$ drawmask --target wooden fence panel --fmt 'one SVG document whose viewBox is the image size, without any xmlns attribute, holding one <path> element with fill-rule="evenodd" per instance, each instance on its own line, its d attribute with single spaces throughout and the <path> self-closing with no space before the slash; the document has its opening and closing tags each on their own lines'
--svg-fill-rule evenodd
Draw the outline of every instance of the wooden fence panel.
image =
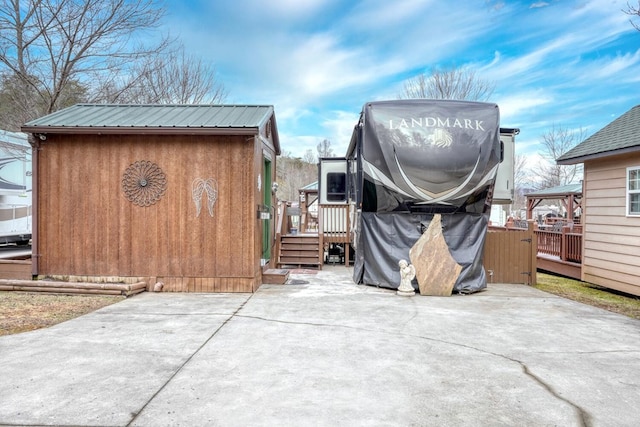
<svg viewBox="0 0 640 427">
<path fill-rule="evenodd" d="M 536 237 L 532 229 L 525 230 L 491 229 L 487 234 L 484 251 L 484 265 L 488 275 L 488 281 L 495 283 L 522 283 L 531 285 L 536 282 Z"/>
<path fill-rule="evenodd" d="M 0 260 L 0 279 L 10 279 L 31 280 L 32 278 L 31 267 L 32 269 L 32 264 L 30 260 Z"/>
</svg>

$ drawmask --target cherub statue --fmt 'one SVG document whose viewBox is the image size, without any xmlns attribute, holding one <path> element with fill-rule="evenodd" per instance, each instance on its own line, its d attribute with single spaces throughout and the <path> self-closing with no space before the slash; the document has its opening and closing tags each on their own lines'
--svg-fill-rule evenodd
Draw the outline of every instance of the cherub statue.
<svg viewBox="0 0 640 427">
<path fill-rule="evenodd" d="M 416 274 L 415 267 L 403 259 L 399 261 L 401 281 L 400 285 L 397 291 L 397 295 L 410 296 L 415 295 L 415 291 L 411 283 Z"/>
</svg>

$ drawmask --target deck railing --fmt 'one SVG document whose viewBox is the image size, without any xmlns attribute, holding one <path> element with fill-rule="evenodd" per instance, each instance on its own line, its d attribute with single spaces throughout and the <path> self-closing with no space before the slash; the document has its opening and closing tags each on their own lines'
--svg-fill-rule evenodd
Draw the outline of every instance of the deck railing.
<svg viewBox="0 0 640 427">
<path fill-rule="evenodd" d="M 538 237 L 538 253 L 559 257 L 563 261 L 578 263 L 582 263 L 582 234 L 572 232 L 569 226 L 564 226 L 561 231 L 535 230 L 535 232 Z"/>
<path fill-rule="evenodd" d="M 348 243 L 350 234 L 350 206 L 343 204 L 336 204 L 334 205 L 320 205 L 318 214 L 319 234 L 323 236 L 325 243 Z"/>
<path fill-rule="evenodd" d="M 583 239 L 582 226 L 568 225 L 545 229 L 541 229 L 534 225 L 534 232 L 537 237 L 537 253 L 557 257 L 560 261 L 580 264 L 582 261 L 582 243 Z M 491 226 L 492 229 L 517 230 L 523 230 L 527 224 L 525 220 L 521 222 L 510 223 L 505 227 L 497 227 Z"/>
</svg>

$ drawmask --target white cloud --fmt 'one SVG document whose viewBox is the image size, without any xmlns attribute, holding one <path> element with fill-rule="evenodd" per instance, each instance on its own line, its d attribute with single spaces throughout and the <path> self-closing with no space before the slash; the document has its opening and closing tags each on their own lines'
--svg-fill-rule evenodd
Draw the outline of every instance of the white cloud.
<svg viewBox="0 0 640 427">
<path fill-rule="evenodd" d="M 359 118 L 359 111 L 350 112 L 340 111 L 333 111 L 329 117 L 325 118 L 322 122 L 322 127 L 330 137 L 326 138 L 331 141 L 334 153 L 338 156 L 343 156 L 345 155 L 353 133 L 354 127 L 357 123 Z"/>
<path fill-rule="evenodd" d="M 171 2 L 168 9 L 179 8 L 183 15 L 172 17 L 172 33 L 178 31 L 190 51 L 203 56 L 217 66 L 218 74 L 229 90 L 228 102 L 275 104 L 282 149 L 303 156 L 307 148 L 316 153 L 316 145 L 324 138 L 330 139 L 336 155 L 344 155 L 361 107 L 365 101 L 395 98 L 401 90 L 403 81 L 435 66 L 468 66 L 477 70 L 479 77 L 496 82 L 495 101 L 500 106 L 503 125 L 522 128 L 516 144 L 526 153 L 535 153 L 541 135 L 553 124 L 597 130 L 637 103 L 637 85 L 640 80 L 640 54 L 637 34 L 622 11 L 627 1 L 577 0 L 534 0 L 527 2 L 487 1 L 456 8 L 443 0 L 370 0 L 366 1 L 328 0 L 242 0 L 227 1 L 191 0 L 201 6 L 197 14 L 178 2 Z"/>
<path fill-rule="evenodd" d="M 549 3 L 542 1 L 540 2 L 536 2 L 531 4 L 530 7 L 531 9 L 540 8 L 544 7 L 549 6 Z"/>
<path fill-rule="evenodd" d="M 522 116 L 526 117 L 527 113 L 531 113 L 531 110 L 547 106 L 553 102 L 552 96 L 542 90 L 534 90 L 514 93 L 507 96 L 497 98 L 496 101 L 500 109 L 501 123 L 514 123 L 514 127 L 518 122 L 522 124 Z"/>
<path fill-rule="evenodd" d="M 619 79 L 623 76 L 630 81 L 638 81 L 640 78 L 640 71 L 637 66 L 640 66 L 640 49 L 633 53 L 629 52 L 622 54 L 618 53 L 615 57 L 605 57 L 599 58 L 587 64 L 588 68 L 582 67 L 582 78 L 587 79 L 592 81 L 600 79 L 601 80 L 613 78 Z"/>
</svg>

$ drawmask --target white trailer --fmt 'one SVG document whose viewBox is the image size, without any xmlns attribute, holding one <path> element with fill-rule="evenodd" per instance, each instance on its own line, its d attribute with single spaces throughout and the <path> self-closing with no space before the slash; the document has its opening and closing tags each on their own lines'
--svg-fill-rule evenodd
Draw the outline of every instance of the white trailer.
<svg viewBox="0 0 640 427">
<path fill-rule="evenodd" d="M 19 245 L 29 244 L 32 232 L 32 211 L 31 148 L 28 142 L 26 134 L 6 131 L 0 131 L 0 244 L 15 243 Z"/>
<path fill-rule="evenodd" d="M 500 127 L 500 140 L 502 144 L 502 160 L 498 168 L 494 190 L 492 203 L 495 205 L 509 205 L 513 203 L 514 195 L 514 174 L 515 152 L 515 138 L 519 133 L 521 129 L 513 128 L 504 128 Z"/>
<path fill-rule="evenodd" d="M 393 288 L 399 284 L 398 259 L 408 259 L 410 250 L 436 214 L 442 215 L 444 237 L 454 258 L 463 268 L 454 287 L 455 291 L 462 293 L 476 292 L 486 287 L 486 274 L 482 265 L 483 248 L 492 204 L 510 204 L 514 197 L 513 177 L 514 144 L 518 129 L 500 128 L 498 106 L 491 103 L 461 101 L 416 99 L 372 102 L 365 104 L 344 158 L 321 159 L 319 177 L 319 209 L 324 213 L 327 207 L 337 210 L 343 205 L 342 216 L 321 222 L 330 233 L 352 237 L 348 244 L 355 249 L 354 282 Z M 347 243 L 335 238 L 337 245 Z"/>
</svg>

